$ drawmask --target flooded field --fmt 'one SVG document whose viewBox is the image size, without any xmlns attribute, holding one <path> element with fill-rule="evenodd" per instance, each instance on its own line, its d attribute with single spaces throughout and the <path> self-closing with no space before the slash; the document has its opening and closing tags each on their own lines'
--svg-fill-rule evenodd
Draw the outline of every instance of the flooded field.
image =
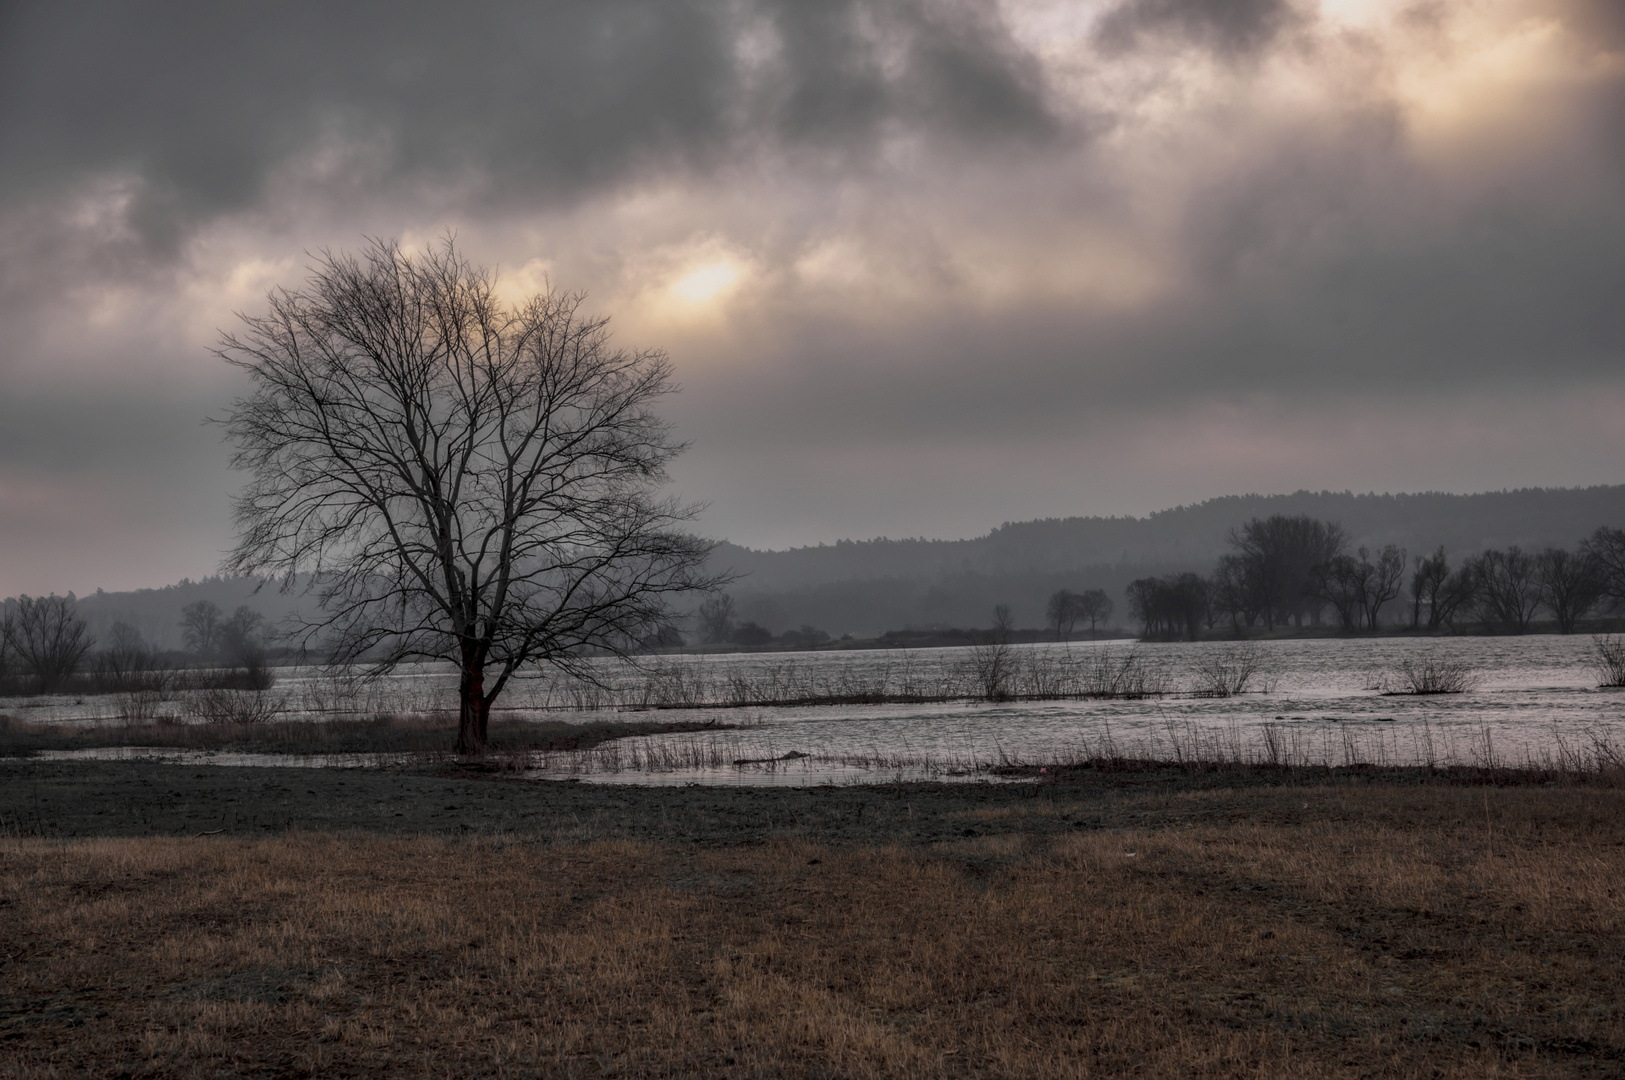
<svg viewBox="0 0 1625 1080">
<path fill-rule="evenodd" d="M 586 750 L 535 754 L 514 766 L 535 776 L 629 783 L 820 784 L 902 779 L 984 778 L 1001 765 L 1055 763 L 1101 756 L 1346 765 L 1505 765 L 1607 762 L 1625 749 L 1625 690 L 1599 687 L 1592 639 L 1586 637 L 1532 636 L 1431 639 L 1325 639 L 1252 643 L 1028 645 L 1010 647 L 997 658 L 971 648 L 664 657 L 600 664 L 595 681 L 540 677 L 517 680 L 498 705 L 512 719 L 601 720 L 608 714 L 677 714 L 734 725 L 737 730 L 621 739 Z M 286 670 L 254 708 L 287 720 L 388 713 L 454 716 L 456 676 L 450 669 L 417 668 L 371 683 L 314 670 Z M 38 723 L 89 724 L 129 722 L 137 705 L 145 718 L 188 715 L 185 697 L 136 703 L 114 696 L 2 700 L 0 711 Z M 1413 695 L 1405 670 L 1429 662 L 1462 678 L 1460 693 Z M 346 756 L 325 764 L 366 765 L 365 757 Z M 988 700 L 985 690 L 994 676 L 1003 700 Z"/>
</svg>

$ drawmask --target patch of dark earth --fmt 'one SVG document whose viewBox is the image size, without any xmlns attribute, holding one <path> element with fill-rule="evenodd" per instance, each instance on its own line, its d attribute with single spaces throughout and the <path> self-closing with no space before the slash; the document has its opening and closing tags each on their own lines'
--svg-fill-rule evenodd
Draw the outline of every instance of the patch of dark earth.
<svg viewBox="0 0 1625 1080">
<path fill-rule="evenodd" d="M 546 843 L 631 839 L 722 847 L 796 837 L 825 842 L 929 844 L 966 837 L 1014 834 L 1058 835 L 1077 830 L 1185 827 L 1245 821 L 1287 825 L 1351 818 L 1362 789 L 1390 785 L 1417 786 L 1413 777 L 1335 773 L 1192 772 L 1175 769 L 1074 776 L 1034 783 L 928 783 L 790 788 L 700 786 L 656 787 L 525 780 L 468 766 L 435 770 L 275 768 L 180 765 L 149 761 L 39 761 L 0 758 L 0 835 L 61 837 L 206 836 L 257 837 L 298 831 L 406 835 L 524 835 Z M 1368 822 L 1387 816 L 1387 811 L 1374 807 L 1356 814 Z"/>
</svg>

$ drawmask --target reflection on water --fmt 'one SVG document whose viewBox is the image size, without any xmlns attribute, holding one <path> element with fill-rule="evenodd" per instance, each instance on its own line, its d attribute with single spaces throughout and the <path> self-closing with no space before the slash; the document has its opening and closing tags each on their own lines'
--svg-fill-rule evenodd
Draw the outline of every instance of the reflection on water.
<svg viewBox="0 0 1625 1080">
<path fill-rule="evenodd" d="M 1201 664 L 1235 647 L 1229 643 L 1019 646 L 1015 652 L 1029 662 L 1132 653 L 1165 673 L 1173 693 L 1144 700 L 1068 700 L 996 703 L 964 700 L 931 703 L 707 709 L 639 714 L 750 724 L 743 732 L 627 739 L 580 753 L 535 756 L 531 775 L 620 782 L 809 784 L 975 776 L 1000 763 L 1033 763 L 1100 754 L 1160 758 L 1207 757 L 1323 764 L 1515 764 L 1585 760 L 1625 746 L 1625 691 L 1597 688 L 1587 637 L 1540 636 L 1419 639 L 1329 639 L 1259 642 L 1264 692 L 1219 699 L 1192 696 Z M 699 686 L 780 684 L 789 678 L 823 686 L 942 685 L 967 662 L 967 649 L 660 657 L 661 677 Z M 450 710 L 456 679 L 451 670 L 419 667 L 371 685 L 344 681 L 310 670 L 285 673 L 276 686 L 288 717 Z M 1474 685 L 1466 693 L 1435 697 L 1385 696 L 1403 662 L 1425 656 L 1465 663 L 1474 670 Z M 508 715 L 586 721 L 606 714 L 568 707 L 569 685 L 540 677 L 517 680 L 502 702 Z M 109 700 L 93 699 L 41 703 L 0 702 L 0 709 L 33 719 L 86 722 L 113 714 Z M 623 701 L 646 692 L 650 669 L 604 662 L 602 681 Z M 178 756 L 196 751 L 164 751 L 167 760 L 241 764 L 286 763 L 279 755 Z M 378 755 L 333 755 L 299 764 L 378 764 Z"/>
</svg>

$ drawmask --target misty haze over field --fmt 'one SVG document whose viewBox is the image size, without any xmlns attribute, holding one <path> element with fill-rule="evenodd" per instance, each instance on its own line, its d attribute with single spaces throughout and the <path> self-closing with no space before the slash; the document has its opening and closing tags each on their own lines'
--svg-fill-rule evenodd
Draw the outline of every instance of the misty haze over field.
<svg viewBox="0 0 1625 1080">
<path fill-rule="evenodd" d="M 1516 546 L 1533 553 L 1548 547 L 1572 548 L 1601 523 L 1625 522 L 1625 485 L 1574 490 L 1530 490 L 1472 495 L 1366 495 L 1302 492 L 1285 496 L 1225 497 L 1140 517 L 1048 519 L 1005 524 L 969 540 L 873 539 L 763 552 L 724 542 L 711 555 L 714 569 L 738 575 L 729 588 L 739 615 L 777 634 L 809 625 L 836 636 L 872 637 L 889 630 L 986 626 L 995 605 L 1009 604 L 1018 627 L 1043 627 L 1046 602 L 1056 589 L 1105 589 L 1116 613 L 1106 625 L 1135 629 L 1122 592 L 1132 579 L 1155 574 L 1211 571 L 1215 560 L 1232 550 L 1228 537 L 1251 518 L 1303 514 L 1341 524 L 1352 547 L 1398 545 L 1413 556 L 1425 556 L 1443 544 L 1455 564 L 1486 549 Z M 110 592 L 81 598 L 79 608 L 98 638 L 105 638 L 114 622 L 125 621 L 162 649 L 181 647 L 181 609 L 201 599 L 228 612 L 245 603 L 275 622 L 309 601 L 251 579 L 215 578 L 132 592 Z M 700 641 L 699 627 L 686 618 L 682 627 L 689 643 Z"/>
<path fill-rule="evenodd" d="M 1506 0 L 1457 5 L 1393 0 L 1112 0 L 830 4 L 627 2 L 429 5 L 14 3 L 0 7 L 0 554 L 0 595 L 150 587 L 210 573 L 232 541 L 227 498 L 241 483 L 213 426 L 246 382 L 209 352 L 236 312 L 262 314 L 268 289 L 302 282 L 314 253 L 382 235 L 420 246 L 449 231 L 517 297 L 550 283 L 587 292 L 624 344 L 668 349 L 684 392 L 663 409 L 692 448 L 675 466 L 676 490 L 709 504 L 699 529 L 754 551 L 874 536 L 978 537 L 994 522 L 1139 514 L 1247 491 L 1482 491 L 1619 482 L 1625 430 L 1625 8 L 1612 0 Z M 1191 527 L 1192 550 L 1165 548 L 1150 525 L 1077 527 L 1090 566 L 1140 550 L 1150 566 L 1211 560 L 1217 530 Z M 959 545 L 872 547 L 833 580 L 861 579 L 867 557 L 980 564 L 1007 541 L 1066 533 L 1065 522 L 1027 525 Z M 744 593 L 792 591 L 822 555 L 737 553 Z M 1611 518 L 1529 529 L 1564 545 Z"/>
</svg>

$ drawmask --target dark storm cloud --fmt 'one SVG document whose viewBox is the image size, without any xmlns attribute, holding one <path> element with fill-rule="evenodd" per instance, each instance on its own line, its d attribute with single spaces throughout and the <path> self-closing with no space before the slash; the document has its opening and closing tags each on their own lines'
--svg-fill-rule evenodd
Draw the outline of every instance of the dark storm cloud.
<svg viewBox="0 0 1625 1080">
<path fill-rule="evenodd" d="M 1152 41 L 1168 41 L 1199 46 L 1225 56 L 1247 56 L 1261 51 L 1280 33 L 1299 19 L 1289 0 L 1128 0 L 1102 18 L 1095 34 L 1097 44 L 1109 53 L 1125 52 Z"/>
<path fill-rule="evenodd" d="M 774 119 L 777 132 L 791 144 L 808 138 L 846 143 L 856 137 L 863 150 L 888 122 L 900 122 L 909 129 L 980 142 L 1052 135 L 1058 126 L 1045 104 L 1037 65 L 1014 44 L 1000 23 L 982 8 L 969 5 L 905 5 L 812 4 L 781 0 L 760 10 L 778 36 L 782 50 L 753 109 Z M 902 55 L 902 64 L 891 63 L 889 53 Z"/>
<path fill-rule="evenodd" d="M 457 185 L 475 200 L 542 205 L 574 197 L 648 168 L 705 169 L 771 136 L 861 154 L 889 122 L 934 137 L 1040 136 L 1052 129 L 1037 70 L 993 18 L 971 5 L 589 0 L 575 3 L 345 4 L 25 4 L 8 6 L 0 39 L 0 175 L 12 195 L 41 193 L 84 175 L 127 172 L 143 181 L 132 221 L 140 233 L 160 243 L 190 222 L 254 204 L 276 168 L 325 144 L 364 148 L 373 177 L 396 191 L 426 184 Z"/>
</svg>

